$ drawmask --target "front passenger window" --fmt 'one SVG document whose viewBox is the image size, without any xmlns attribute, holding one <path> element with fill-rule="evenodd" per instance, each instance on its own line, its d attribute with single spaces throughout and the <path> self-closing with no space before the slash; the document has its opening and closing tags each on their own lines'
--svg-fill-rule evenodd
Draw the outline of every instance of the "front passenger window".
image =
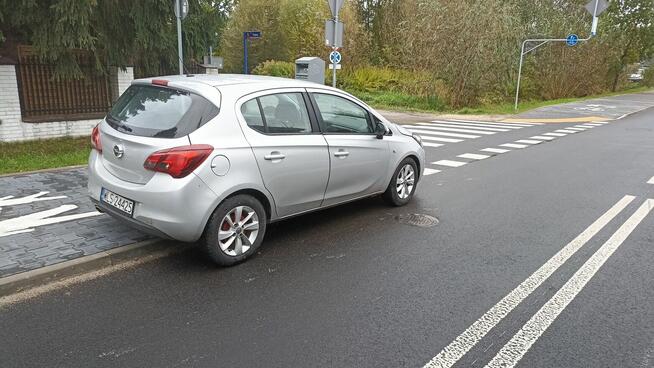
<svg viewBox="0 0 654 368">
<path fill-rule="evenodd" d="M 313 96 L 316 102 L 321 118 L 321 129 L 327 133 L 351 133 L 370 134 L 374 131 L 368 119 L 368 112 L 360 106 L 344 98 L 338 96 L 326 94 L 315 93 Z"/>
</svg>

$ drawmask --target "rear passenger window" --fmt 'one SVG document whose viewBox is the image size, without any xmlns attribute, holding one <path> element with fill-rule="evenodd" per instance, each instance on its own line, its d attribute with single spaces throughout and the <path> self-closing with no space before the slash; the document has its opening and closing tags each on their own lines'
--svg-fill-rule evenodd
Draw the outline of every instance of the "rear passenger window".
<svg viewBox="0 0 654 368">
<path fill-rule="evenodd" d="M 306 133 L 312 132 L 312 129 L 308 112 L 304 99 L 301 93 L 281 93 L 263 96 L 249 101 L 241 105 L 241 111 L 249 127 L 263 133 L 283 134 Z"/>
</svg>

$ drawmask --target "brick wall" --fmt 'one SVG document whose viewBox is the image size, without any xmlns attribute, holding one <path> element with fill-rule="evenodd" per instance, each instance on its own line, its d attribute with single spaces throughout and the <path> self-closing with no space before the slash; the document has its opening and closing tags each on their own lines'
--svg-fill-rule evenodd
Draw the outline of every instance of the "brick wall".
<svg viewBox="0 0 654 368">
<path fill-rule="evenodd" d="M 0 142 L 3 142 L 73 136 L 89 135 L 93 127 L 98 123 L 100 119 L 35 123 L 26 123 L 22 121 L 16 73 L 16 67 L 12 65 L 0 65 Z M 112 97 L 114 101 L 130 84 L 133 79 L 133 68 L 128 67 L 126 71 L 113 68 L 110 78 Z"/>
</svg>

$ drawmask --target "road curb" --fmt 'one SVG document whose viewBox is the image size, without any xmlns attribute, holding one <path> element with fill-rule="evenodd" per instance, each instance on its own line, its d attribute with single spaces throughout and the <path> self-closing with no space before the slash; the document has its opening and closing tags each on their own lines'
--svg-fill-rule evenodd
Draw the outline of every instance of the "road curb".
<svg viewBox="0 0 654 368">
<path fill-rule="evenodd" d="M 6 296 L 47 284 L 125 262 L 153 255 L 168 255 L 188 249 L 191 245 L 183 243 L 172 242 L 159 239 L 151 239 L 67 261 L 10 276 L 0 279 L 0 297 Z"/>
</svg>

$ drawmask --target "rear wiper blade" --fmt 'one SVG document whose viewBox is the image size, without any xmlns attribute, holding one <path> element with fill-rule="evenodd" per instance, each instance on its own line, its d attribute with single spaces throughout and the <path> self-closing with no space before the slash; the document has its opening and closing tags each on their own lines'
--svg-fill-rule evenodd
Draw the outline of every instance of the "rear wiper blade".
<svg viewBox="0 0 654 368">
<path fill-rule="evenodd" d="M 107 114 L 107 122 L 115 128 L 120 129 L 127 132 L 131 132 L 134 130 L 133 129 L 119 122 L 116 118 L 111 115 Z"/>
</svg>

